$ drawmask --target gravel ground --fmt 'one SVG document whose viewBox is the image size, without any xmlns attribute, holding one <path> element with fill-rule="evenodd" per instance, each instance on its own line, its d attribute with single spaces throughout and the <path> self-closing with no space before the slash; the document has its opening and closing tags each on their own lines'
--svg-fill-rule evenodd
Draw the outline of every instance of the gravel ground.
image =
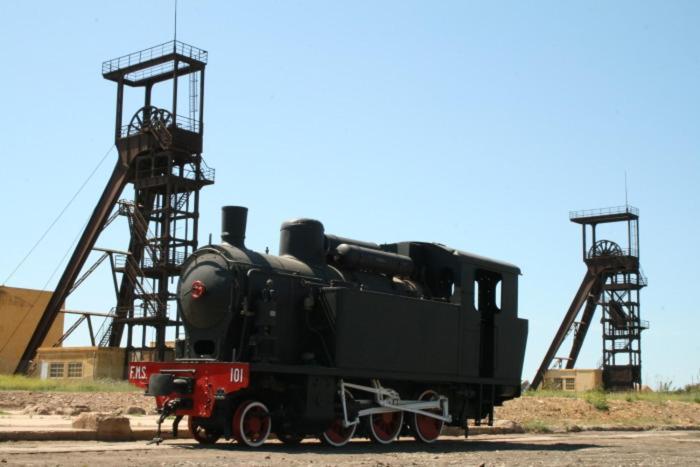
<svg viewBox="0 0 700 467">
<path fill-rule="evenodd" d="M 448 438 L 427 446 L 406 440 L 387 446 L 377 446 L 360 440 L 340 449 L 329 448 L 314 442 L 305 443 L 294 449 L 272 442 L 257 450 L 247 450 L 230 443 L 218 443 L 215 448 L 203 448 L 188 441 L 171 441 L 158 446 L 147 446 L 142 442 L 116 443 L 84 442 L 12 442 L 0 443 L 0 462 L 4 465 L 44 465 L 61 466 L 98 465 L 105 467 L 128 465 L 148 466 L 153 465 L 183 466 L 202 465 L 306 465 L 380 466 L 467 465 L 481 466 L 522 465 L 700 465 L 700 431 L 650 431 L 633 433 L 611 432 L 591 432 L 561 435 L 534 435 L 478 436 L 468 439 Z"/>
</svg>

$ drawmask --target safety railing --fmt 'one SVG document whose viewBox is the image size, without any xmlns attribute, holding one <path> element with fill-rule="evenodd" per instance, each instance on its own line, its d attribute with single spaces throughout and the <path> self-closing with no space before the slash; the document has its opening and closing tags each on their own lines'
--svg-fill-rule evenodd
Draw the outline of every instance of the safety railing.
<svg viewBox="0 0 700 467">
<path fill-rule="evenodd" d="M 629 342 L 621 341 L 615 341 L 614 344 L 614 349 L 617 350 L 628 350 L 630 345 Z"/>
<path fill-rule="evenodd" d="M 179 129 L 195 133 L 200 133 L 200 125 L 198 120 L 187 117 L 181 115 L 177 115 L 175 121 L 175 126 Z M 127 124 L 122 126 L 120 130 L 120 137 L 123 138 L 144 132 L 148 127 L 144 127 L 141 129 L 135 128 Z M 168 125 L 168 128 L 172 128 L 172 125 Z"/>
<path fill-rule="evenodd" d="M 180 41 L 169 41 L 164 43 L 136 52 L 103 62 L 102 67 L 102 73 L 107 74 L 125 68 L 140 64 L 150 60 L 157 59 L 170 54 L 178 54 L 206 64 L 208 57 L 208 52 Z"/>
<path fill-rule="evenodd" d="M 162 265 L 164 262 L 158 259 L 155 262 L 151 257 L 146 257 L 141 260 L 139 267 L 142 269 L 146 269 L 156 267 Z M 167 261 L 167 264 L 173 266 L 179 266 L 184 262 L 186 255 L 182 252 L 176 252 L 175 254 L 170 256 Z M 129 260 L 127 255 L 119 254 L 114 255 L 115 267 L 121 269 L 125 268 Z"/>
<path fill-rule="evenodd" d="M 608 215 L 625 214 L 631 214 L 637 216 L 639 216 L 639 209 L 629 205 L 625 205 L 621 206 L 618 206 L 596 209 L 573 211 L 568 212 L 570 220 L 591 217 L 595 217 Z"/>
<path fill-rule="evenodd" d="M 610 284 L 627 285 L 634 285 L 642 287 L 648 286 L 647 279 L 644 275 L 640 270 L 638 274 L 630 273 L 629 274 L 621 273 L 611 276 L 611 280 Z"/>
<path fill-rule="evenodd" d="M 200 133 L 200 127 L 199 120 L 193 118 L 187 117 L 181 115 L 177 115 L 175 120 L 175 124 L 177 128 L 188 131 L 196 133 Z"/>
<path fill-rule="evenodd" d="M 648 284 L 648 280 L 642 269 L 640 267 L 637 277 L 638 279 L 637 284 L 645 288 Z"/>
<path fill-rule="evenodd" d="M 134 82 L 144 80 L 151 77 L 171 74 L 175 68 L 175 61 L 172 60 L 167 62 L 147 67 L 140 70 L 136 70 L 125 75 L 126 80 Z M 185 62 L 178 62 L 178 71 L 181 72 L 191 66 Z"/>
<path fill-rule="evenodd" d="M 199 170 L 199 175 L 197 171 L 189 168 L 185 168 L 183 172 L 183 176 L 188 179 L 192 180 L 196 180 L 215 181 L 215 169 L 202 165 Z"/>
<path fill-rule="evenodd" d="M 596 250 L 590 250 L 585 257 L 590 258 L 621 257 L 628 256 L 635 257 L 639 257 L 639 253 L 637 248 L 620 248 L 620 249 L 610 253 L 611 254 L 603 254 Z"/>
<path fill-rule="evenodd" d="M 168 258 L 167 264 L 173 266 L 178 266 L 182 264 L 185 260 L 185 256 L 184 252 L 176 252 Z M 145 269 L 154 267 L 159 266 L 159 264 L 155 264 L 151 258 L 143 258 L 141 267 Z"/>
</svg>

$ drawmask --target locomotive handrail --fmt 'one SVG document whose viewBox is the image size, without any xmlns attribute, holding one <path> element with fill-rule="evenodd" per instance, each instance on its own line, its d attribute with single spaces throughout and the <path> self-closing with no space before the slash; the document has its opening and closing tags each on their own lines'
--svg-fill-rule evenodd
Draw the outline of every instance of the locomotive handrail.
<svg viewBox="0 0 700 467">
<path fill-rule="evenodd" d="M 294 274 L 286 273 L 274 270 L 272 268 L 268 271 L 258 267 L 258 268 L 249 268 L 247 274 L 249 277 L 253 272 L 258 272 L 286 277 L 302 279 L 321 284 L 326 284 L 324 280 L 314 276 L 310 276 L 303 274 Z M 225 251 L 210 245 L 208 245 L 199 249 L 194 254 L 201 252 L 208 252 L 220 254 Z M 231 259 L 226 253 L 222 256 L 228 265 L 237 265 L 247 267 L 251 264 Z"/>
<path fill-rule="evenodd" d="M 192 373 L 192 374 L 196 373 L 196 369 L 195 368 L 187 369 L 172 369 L 164 368 L 159 370 L 162 373 Z"/>
</svg>

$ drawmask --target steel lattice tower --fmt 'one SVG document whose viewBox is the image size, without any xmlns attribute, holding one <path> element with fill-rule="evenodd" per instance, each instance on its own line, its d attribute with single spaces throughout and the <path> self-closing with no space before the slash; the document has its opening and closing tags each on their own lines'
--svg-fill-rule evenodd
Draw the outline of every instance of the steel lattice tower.
<svg viewBox="0 0 700 467">
<path fill-rule="evenodd" d="M 582 226 L 582 254 L 587 271 L 566 315 L 532 382 L 532 387 L 537 387 L 542 383 L 544 374 L 554 360 L 566 363 L 566 369 L 573 369 L 598 305 L 602 309 L 603 343 L 603 356 L 601 365 L 603 370 L 603 382 L 605 389 L 613 390 L 638 389 L 641 385 L 641 331 L 648 328 L 648 322 L 640 319 L 640 289 L 648 284 L 641 270 L 639 256 L 639 213 L 636 208 L 627 205 L 619 207 L 575 212 L 570 212 L 570 220 Z M 626 223 L 626 248 L 610 240 L 597 238 L 597 225 L 611 223 Z M 569 357 L 555 357 L 557 353 L 569 334 L 574 334 Z M 580 320 L 576 319 L 583 307 Z"/>
<path fill-rule="evenodd" d="M 129 255 L 118 257 L 117 271 L 122 273 L 115 318 L 100 344 L 114 347 L 120 345 L 125 326 L 127 330 L 127 348 L 134 348 L 133 331 L 135 326 L 153 326 L 156 331 L 156 346 L 159 360 L 164 358 L 166 326 L 178 324 L 168 311 L 174 298 L 169 279 L 179 276 L 181 262 L 197 247 L 199 191 L 203 186 L 213 183 L 213 170 L 204 168 L 201 155 L 202 149 L 204 74 L 207 58 L 207 52 L 179 42 L 171 42 L 158 47 L 108 61 L 103 64 L 103 77 L 118 84 L 115 138 L 120 155 L 134 160 L 128 179 L 134 185 L 135 197 L 133 204 L 122 206 L 130 222 L 131 235 Z M 136 112 L 127 125 L 122 125 L 123 86 L 144 88 L 144 106 Z M 172 87 L 172 107 L 168 110 L 150 105 L 153 85 L 168 81 Z M 178 77 L 189 75 L 189 116 L 178 115 Z M 146 347 L 145 333 L 142 328 L 140 348 Z"/>
<path fill-rule="evenodd" d="M 168 326 L 178 326 L 179 320 L 170 304 L 174 298 L 171 282 L 179 275 L 181 261 L 197 247 L 200 189 L 214 181 L 214 171 L 206 167 L 201 156 L 203 145 L 204 76 L 208 55 L 205 51 L 178 41 L 170 42 L 104 62 L 102 66 L 103 77 L 117 83 L 115 138 L 119 159 L 37 327 L 15 372 L 26 372 L 29 364 L 68 295 L 96 266 L 91 267 L 82 277 L 78 277 L 102 229 L 119 214 L 127 216 L 130 229 L 129 249 L 121 253 L 108 249 L 96 265 L 108 256 L 116 273 L 122 273 L 119 285 L 115 274 L 115 290 L 117 302 L 112 319 L 98 340 L 101 346 L 121 346 L 125 327 L 127 332 L 126 345 L 128 349 L 147 347 L 145 327 L 155 328 L 155 359 L 164 359 L 166 330 Z M 126 87 L 143 91 L 143 104 L 125 124 L 123 116 Z M 189 80 L 188 116 L 178 115 L 178 86 L 180 78 L 187 76 Z M 158 107 L 152 105 L 153 88 L 162 84 L 172 90 L 169 105 Z M 134 187 L 134 199 L 118 201 L 125 187 L 130 184 Z M 135 346 L 133 340 L 135 327 L 141 327 L 141 343 Z"/>
</svg>

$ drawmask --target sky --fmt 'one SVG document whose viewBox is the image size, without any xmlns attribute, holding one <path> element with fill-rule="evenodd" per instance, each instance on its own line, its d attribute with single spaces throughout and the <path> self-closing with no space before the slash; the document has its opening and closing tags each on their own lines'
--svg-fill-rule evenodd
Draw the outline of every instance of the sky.
<svg viewBox="0 0 700 467">
<path fill-rule="evenodd" d="M 177 39 L 209 51 L 205 101 L 204 159 L 216 172 L 216 183 L 201 192 L 200 243 L 206 243 L 209 233 L 218 241 L 221 205 L 244 205 L 250 209 L 246 244 L 252 249 L 277 251 L 280 222 L 297 216 L 320 219 L 329 233 L 378 243 L 408 240 L 433 241 L 516 264 L 521 268 L 519 314 L 530 322 L 523 378 L 531 380 L 583 277 L 580 228 L 568 220 L 569 210 L 625 205 L 625 175 L 629 203 L 640 210 L 640 256 L 649 285 L 641 294 L 641 314 L 651 325 L 642 338 L 643 382 L 653 387 L 664 381 L 679 386 L 700 380 L 700 307 L 694 298 L 698 283 L 700 175 L 700 3 L 692 1 L 469 2 L 465 1 L 239 2 L 179 0 Z M 113 144 L 116 85 L 101 78 L 102 61 L 168 41 L 173 37 L 173 1 L 53 2 L 0 1 L 0 86 L 4 111 L 0 113 L 0 201 L 2 208 L 0 279 L 10 286 L 52 289 L 117 159 L 114 150 L 99 164 Z M 107 268 L 94 274 L 68 299 L 67 308 L 105 312 L 115 305 Z M 577 366 L 594 368 L 601 358 L 600 324 L 594 321 Z M 127 249 L 128 232 L 122 221 L 103 233 L 97 246 Z M 84 188 L 17 272 L 7 278 L 87 178 Z M 66 345 L 87 345 L 87 330 L 80 327 Z"/>
</svg>

